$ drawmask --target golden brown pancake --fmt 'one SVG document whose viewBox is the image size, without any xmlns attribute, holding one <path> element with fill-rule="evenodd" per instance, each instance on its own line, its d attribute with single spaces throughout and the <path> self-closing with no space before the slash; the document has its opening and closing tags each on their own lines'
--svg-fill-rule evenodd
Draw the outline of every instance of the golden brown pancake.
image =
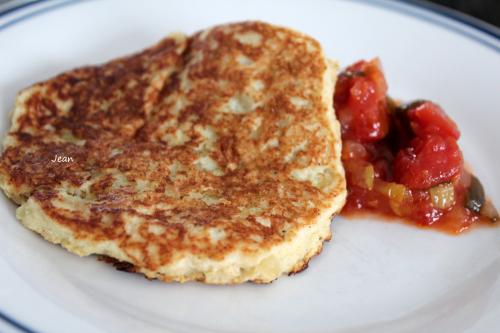
<svg viewBox="0 0 500 333">
<path fill-rule="evenodd" d="M 25 226 L 78 255 L 99 254 L 123 263 L 122 267 L 165 281 L 197 280 L 211 283 L 270 282 L 282 274 L 296 272 L 306 267 L 310 258 L 321 251 L 323 242 L 331 237 L 330 220 L 343 206 L 346 194 L 344 173 L 340 160 L 340 132 L 332 107 L 335 68 L 325 57 L 319 43 L 310 37 L 294 31 L 259 22 L 244 22 L 214 27 L 189 37 L 175 35 L 140 53 L 100 65 L 73 70 L 25 89 L 17 97 L 11 129 L 5 141 L 0 164 L 0 185 L 6 194 L 19 205 L 17 216 Z"/>
</svg>

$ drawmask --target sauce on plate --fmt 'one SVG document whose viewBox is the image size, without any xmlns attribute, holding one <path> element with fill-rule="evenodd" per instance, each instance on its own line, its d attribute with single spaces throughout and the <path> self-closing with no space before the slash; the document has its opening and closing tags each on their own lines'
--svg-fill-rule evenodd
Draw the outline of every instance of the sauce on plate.
<svg viewBox="0 0 500 333">
<path fill-rule="evenodd" d="M 465 168 L 462 153 L 457 142 L 461 134 L 455 123 L 440 106 L 430 101 L 420 100 L 406 104 L 398 103 L 387 96 L 387 84 L 378 59 L 360 61 L 346 68 L 339 76 L 336 86 L 334 104 L 337 116 L 341 124 L 343 145 L 342 159 L 346 172 L 348 191 L 347 202 L 342 212 L 344 216 L 364 214 L 376 214 L 401 220 L 416 226 L 435 229 L 452 234 L 458 234 L 478 225 L 498 225 L 498 214 L 492 203 L 485 198 L 484 190 L 478 179 Z"/>
</svg>

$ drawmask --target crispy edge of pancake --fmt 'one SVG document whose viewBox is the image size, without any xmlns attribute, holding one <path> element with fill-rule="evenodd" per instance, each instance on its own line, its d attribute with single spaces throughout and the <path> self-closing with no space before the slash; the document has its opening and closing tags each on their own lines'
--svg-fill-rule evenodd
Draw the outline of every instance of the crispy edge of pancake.
<svg viewBox="0 0 500 333">
<path fill-rule="evenodd" d="M 155 272 L 142 267 L 134 267 L 129 270 L 144 274 L 147 278 L 158 279 L 168 282 L 174 281 L 183 282 L 194 280 L 211 284 L 232 284 L 250 281 L 258 283 L 269 283 L 284 274 L 290 274 L 300 272 L 306 268 L 310 259 L 322 251 L 324 241 L 330 240 L 332 234 L 330 228 L 333 216 L 339 212 L 345 203 L 346 195 L 346 188 L 344 170 L 340 160 L 341 150 L 340 126 L 335 117 L 332 104 L 337 65 L 322 54 L 323 59 L 327 62 L 327 69 L 324 73 L 322 99 L 327 107 L 326 111 L 330 130 L 334 135 L 334 143 L 336 159 L 333 165 L 335 173 L 339 178 L 339 185 L 341 189 L 328 208 L 323 210 L 319 216 L 312 222 L 301 228 L 289 239 L 266 250 L 259 251 L 255 254 L 249 255 L 238 253 L 231 253 L 224 259 L 219 261 L 191 256 L 182 261 L 160 266 Z M 54 223 L 35 200 L 30 198 L 17 209 L 16 216 L 26 227 L 38 233 L 48 241 L 62 246 L 68 250 L 80 256 L 85 256 L 93 254 L 108 256 L 122 262 L 133 262 L 113 241 L 104 241 L 96 242 L 77 238 L 71 229 L 59 223 Z"/>
</svg>

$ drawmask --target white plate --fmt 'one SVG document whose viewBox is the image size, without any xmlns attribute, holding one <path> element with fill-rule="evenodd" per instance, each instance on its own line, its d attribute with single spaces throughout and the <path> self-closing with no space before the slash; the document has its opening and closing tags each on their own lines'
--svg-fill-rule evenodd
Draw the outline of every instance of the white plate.
<svg viewBox="0 0 500 333">
<path fill-rule="evenodd" d="M 79 258 L 47 242 L 21 226 L 14 217 L 14 205 L 2 196 L 0 207 L 0 330 L 34 332 L 334 332 L 495 332 L 500 324 L 500 229 L 477 230 L 458 237 L 377 221 L 348 221 L 338 218 L 334 224 L 334 239 L 303 273 L 290 277 L 283 277 L 271 285 L 209 286 L 195 283 L 165 284 L 117 271 L 93 258 Z M 498 38 L 436 14 L 404 4 L 387 1 L 344 1 L 276 2 L 255 0 L 246 2 L 204 1 L 87 1 L 67 2 L 56 0 L 30 6 L 0 17 L 0 91 L 1 127 L 4 134 L 10 122 L 8 115 L 17 91 L 34 82 L 80 65 L 100 62 L 150 45 L 172 31 L 191 32 L 214 24 L 247 19 L 260 19 L 289 26 L 308 33 L 320 40 L 329 55 L 338 59 L 345 65 L 362 58 L 378 56 L 382 59 L 392 95 L 409 100 L 424 97 L 437 101 L 456 119 L 463 134 L 461 144 L 468 160 L 483 181 L 493 201 L 500 203 L 499 153 L 500 93 L 500 43 Z"/>
</svg>

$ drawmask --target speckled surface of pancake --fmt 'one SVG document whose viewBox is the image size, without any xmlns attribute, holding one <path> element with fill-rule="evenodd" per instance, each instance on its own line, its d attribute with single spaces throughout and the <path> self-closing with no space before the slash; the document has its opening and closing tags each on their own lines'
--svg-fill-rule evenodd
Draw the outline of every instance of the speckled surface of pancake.
<svg viewBox="0 0 500 333">
<path fill-rule="evenodd" d="M 326 59 L 318 42 L 298 32 L 259 22 L 244 22 L 214 27 L 189 37 L 175 35 L 140 53 L 101 65 L 73 70 L 27 88 L 18 95 L 12 119 L 12 127 L 5 140 L 0 165 L 0 184 L 7 196 L 20 205 L 16 214 L 23 224 L 45 238 L 81 256 L 99 254 L 127 264 L 129 269 L 165 281 L 202 281 L 209 283 L 269 282 L 283 274 L 297 272 L 306 267 L 310 258 L 320 252 L 324 241 L 330 238 L 331 217 L 344 205 L 346 191 L 343 169 L 340 160 L 340 132 L 331 104 L 337 68 Z"/>
</svg>

